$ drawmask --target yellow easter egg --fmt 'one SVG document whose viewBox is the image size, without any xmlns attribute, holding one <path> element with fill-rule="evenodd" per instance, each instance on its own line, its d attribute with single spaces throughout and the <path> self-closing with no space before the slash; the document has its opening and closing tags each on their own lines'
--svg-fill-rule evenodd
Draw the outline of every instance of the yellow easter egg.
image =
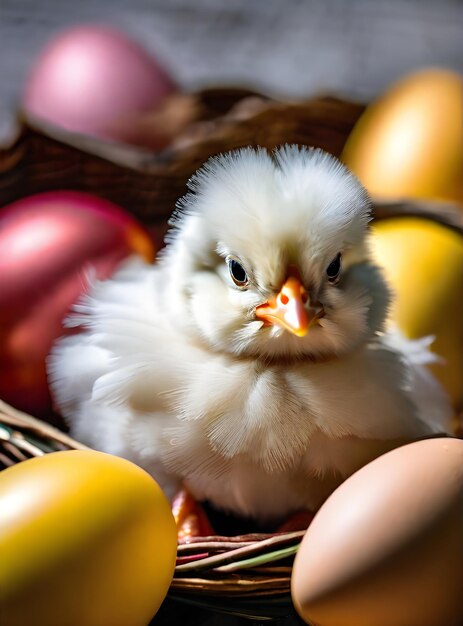
<svg viewBox="0 0 463 626">
<path fill-rule="evenodd" d="M 458 407 L 461 401 L 463 392 L 463 236 L 446 227 L 422 218 L 400 218 L 384 219 L 373 224 L 372 249 L 375 260 L 384 270 L 386 278 L 395 293 L 390 316 L 408 338 L 417 338 L 429 335 L 436 336 L 430 349 L 445 360 L 442 364 L 434 364 L 429 366 L 448 392 L 454 405 Z"/>
<path fill-rule="evenodd" d="M 68 451 L 53 453 L 20 463 L 0 472 L 0 623 L 10 626 L 146 626 L 163 601 L 171 581 L 175 564 L 177 541 L 176 527 L 168 501 L 156 482 L 143 470 L 126 460 L 95 451 Z"/>
<path fill-rule="evenodd" d="M 439 198 L 463 202 L 463 77 L 456 73 L 441 69 L 428 69 L 405 77 L 394 85 L 374 103 L 368 107 L 354 128 L 346 144 L 342 157 L 347 166 L 356 174 L 371 194 L 382 198 L 401 197 Z"/>
</svg>

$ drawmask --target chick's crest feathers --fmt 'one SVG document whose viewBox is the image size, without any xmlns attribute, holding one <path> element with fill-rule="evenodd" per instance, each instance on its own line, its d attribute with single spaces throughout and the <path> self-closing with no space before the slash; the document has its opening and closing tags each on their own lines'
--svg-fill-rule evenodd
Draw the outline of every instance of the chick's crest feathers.
<svg viewBox="0 0 463 626">
<path fill-rule="evenodd" d="M 340 236 L 348 246 L 360 242 L 371 215 L 370 201 L 364 189 L 353 175 L 336 159 L 322 150 L 292 145 L 285 145 L 271 153 L 264 149 L 245 148 L 211 158 L 188 182 L 189 192 L 179 202 L 171 223 L 178 231 L 185 215 L 202 215 L 212 237 L 219 241 L 226 234 L 228 247 L 238 249 L 275 241 L 275 237 L 300 240 L 301 236 L 309 241 L 313 255 L 336 253 Z"/>
</svg>

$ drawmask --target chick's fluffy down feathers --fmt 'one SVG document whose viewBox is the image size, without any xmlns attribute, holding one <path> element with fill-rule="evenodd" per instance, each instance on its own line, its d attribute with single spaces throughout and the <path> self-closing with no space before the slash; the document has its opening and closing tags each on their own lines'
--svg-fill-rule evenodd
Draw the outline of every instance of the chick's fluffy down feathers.
<svg viewBox="0 0 463 626">
<path fill-rule="evenodd" d="M 56 404 L 68 419 L 74 436 L 89 445 L 133 460 L 152 473 L 170 496 L 182 480 L 198 499 L 207 499 L 217 506 L 264 521 L 276 520 L 299 508 L 317 508 L 341 480 L 375 456 L 413 438 L 445 430 L 450 411 L 445 396 L 423 367 L 428 354 L 426 345 L 408 342 L 383 331 L 390 296 L 379 271 L 369 260 L 366 235 L 371 212 L 367 195 L 356 179 L 333 158 L 321 151 L 285 146 L 272 155 L 263 150 L 246 149 L 210 160 L 190 182 L 190 192 L 179 204 L 165 250 L 155 267 L 131 258 L 106 282 L 93 281 L 88 295 L 77 306 L 68 323 L 84 327 L 80 334 L 60 340 L 49 357 L 49 375 Z M 256 307 L 278 293 L 289 267 L 296 266 L 311 301 L 323 305 L 324 315 L 303 338 L 256 318 Z M 245 287 L 237 287 L 231 278 L 228 264 L 231 257 L 241 264 L 249 280 Z M 344 265 L 338 284 L 327 282 L 326 267 L 341 252 Z M 424 388 L 428 390 L 425 402 L 418 401 Z"/>
</svg>

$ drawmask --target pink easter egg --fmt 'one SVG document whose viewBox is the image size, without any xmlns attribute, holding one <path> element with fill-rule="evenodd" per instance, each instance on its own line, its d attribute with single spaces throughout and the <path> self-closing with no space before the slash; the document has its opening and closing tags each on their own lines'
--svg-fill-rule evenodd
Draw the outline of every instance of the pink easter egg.
<svg viewBox="0 0 463 626">
<path fill-rule="evenodd" d="M 111 202 L 81 192 L 57 191 L 29 196 L 0 209 L 0 346 L 0 398 L 21 409 L 40 417 L 48 414 L 51 406 L 46 376 L 45 361 L 54 341 L 64 333 L 62 322 L 70 311 L 71 307 L 87 290 L 89 273 L 100 279 L 109 277 L 121 260 L 135 253 L 150 262 L 154 257 L 154 249 L 150 236 L 133 217 Z"/>
<path fill-rule="evenodd" d="M 75 27 L 59 35 L 48 44 L 38 58 L 26 83 L 22 99 L 22 106 L 27 114 L 70 131 L 105 138 L 120 140 L 119 124 L 155 109 L 177 88 L 158 63 L 140 45 L 112 27 L 90 25 Z"/>
</svg>

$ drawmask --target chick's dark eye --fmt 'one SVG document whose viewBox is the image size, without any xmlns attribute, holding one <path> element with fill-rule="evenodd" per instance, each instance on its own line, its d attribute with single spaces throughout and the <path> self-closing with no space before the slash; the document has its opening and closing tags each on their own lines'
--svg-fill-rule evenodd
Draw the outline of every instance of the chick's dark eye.
<svg viewBox="0 0 463 626">
<path fill-rule="evenodd" d="M 326 274 L 329 282 L 333 283 L 336 282 L 340 275 L 341 271 L 341 252 L 336 257 L 328 266 L 326 270 Z"/>
<path fill-rule="evenodd" d="M 233 259 L 229 259 L 229 266 L 230 274 L 234 282 L 238 286 L 243 286 L 247 285 L 248 281 L 248 277 L 246 272 L 242 265 L 237 261 Z"/>
</svg>

